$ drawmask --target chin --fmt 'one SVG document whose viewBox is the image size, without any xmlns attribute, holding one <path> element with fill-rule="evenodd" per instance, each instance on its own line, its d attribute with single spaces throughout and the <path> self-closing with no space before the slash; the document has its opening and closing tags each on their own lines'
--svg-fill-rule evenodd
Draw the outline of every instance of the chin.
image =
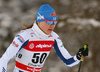
<svg viewBox="0 0 100 72">
<path fill-rule="evenodd" d="M 49 35 L 53 32 L 48 32 L 50 33 L 45 33 L 48 35 Z"/>
</svg>

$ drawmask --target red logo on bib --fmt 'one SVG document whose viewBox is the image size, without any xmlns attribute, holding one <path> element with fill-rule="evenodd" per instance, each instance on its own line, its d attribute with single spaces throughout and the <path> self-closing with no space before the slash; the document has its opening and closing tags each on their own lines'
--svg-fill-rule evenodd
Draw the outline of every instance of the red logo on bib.
<svg viewBox="0 0 100 72">
<path fill-rule="evenodd" d="M 30 49 L 33 49 L 34 48 L 34 44 L 32 42 L 29 46 Z"/>
</svg>

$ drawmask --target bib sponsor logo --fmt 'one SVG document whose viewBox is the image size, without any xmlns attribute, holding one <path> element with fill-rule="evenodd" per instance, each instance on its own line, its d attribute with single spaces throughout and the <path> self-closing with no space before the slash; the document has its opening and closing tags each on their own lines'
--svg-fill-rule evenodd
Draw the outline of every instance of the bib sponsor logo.
<svg viewBox="0 0 100 72">
<path fill-rule="evenodd" d="M 27 67 L 27 70 L 33 71 L 34 69 Z"/>
<path fill-rule="evenodd" d="M 30 49 L 33 49 L 34 48 L 34 44 L 32 42 L 29 46 Z"/>
<path fill-rule="evenodd" d="M 23 48 L 29 51 L 50 51 L 53 45 L 54 45 L 54 41 L 32 41 L 28 42 L 28 45 L 24 47 Z"/>
<path fill-rule="evenodd" d="M 52 45 L 42 44 L 44 45 L 40 44 L 35 47 L 37 48 L 45 48 L 52 47 Z"/>
</svg>

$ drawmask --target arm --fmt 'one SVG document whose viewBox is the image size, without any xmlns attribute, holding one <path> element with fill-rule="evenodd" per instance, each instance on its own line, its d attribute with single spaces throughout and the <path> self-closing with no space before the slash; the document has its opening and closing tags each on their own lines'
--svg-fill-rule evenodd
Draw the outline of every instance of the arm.
<svg viewBox="0 0 100 72">
<path fill-rule="evenodd" d="M 57 34 L 55 32 L 54 35 L 55 39 L 54 48 L 57 54 L 60 58 L 67 66 L 71 67 L 79 63 L 81 61 L 76 58 L 76 54 L 75 56 L 71 56 L 67 50 L 65 49 L 61 40 Z"/>
<path fill-rule="evenodd" d="M 7 49 L 0 59 L 0 72 L 6 72 L 7 66 L 7 62 L 8 64 L 9 60 L 13 58 L 19 50 L 24 42 L 28 39 L 26 35 L 26 32 L 23 32 L 21 33 L 15 37 L 13 41 Z M 20 36 L 20 37 L 19 38 L 19 36 Z"/>
</svg>

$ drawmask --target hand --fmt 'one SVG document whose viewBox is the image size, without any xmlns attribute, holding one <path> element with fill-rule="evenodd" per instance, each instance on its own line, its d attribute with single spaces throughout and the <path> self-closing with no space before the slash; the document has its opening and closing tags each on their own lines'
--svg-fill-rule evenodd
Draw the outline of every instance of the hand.
<svg viewBox="0 0 100 72">
<path fill-rule="evenodd" d="M 80 60 L 82 55 L 83 55 L 83 57 L 89 56 L 88 55 L 88 49 L 87 47 L 85 51 L 84 48 L 80 48 L 77 54 L 76 55 L 77 59 Z"/>
</svg>

